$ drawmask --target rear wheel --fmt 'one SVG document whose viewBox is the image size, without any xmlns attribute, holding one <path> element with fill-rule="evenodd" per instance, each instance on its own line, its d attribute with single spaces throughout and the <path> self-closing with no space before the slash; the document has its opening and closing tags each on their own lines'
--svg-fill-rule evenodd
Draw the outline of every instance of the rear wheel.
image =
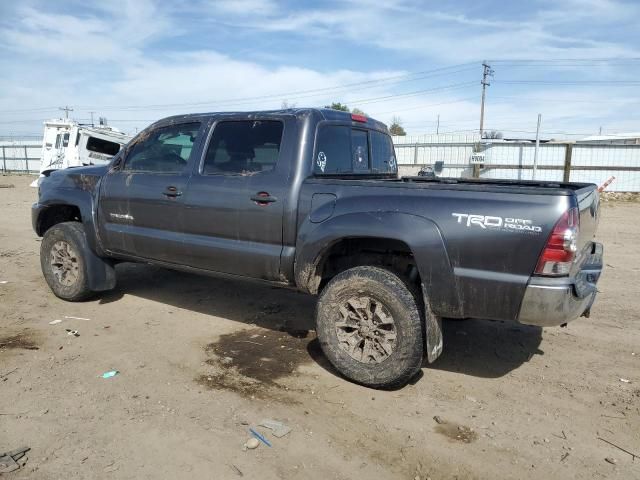
<svg viewBox="0 0 640 480">
<path fill-rule="evenodd" d="M 317 332 L 323 351 L 331 363 L 341 374 L 357 383 L 376 388 L 390 388 L 404 385 L 419 371 L 423 356 L 423 338 L 421 317 L 417 301 L 405 283 L 392 272 L 378 267 L 362 266 L 347 270 L 334 277 L 321 292 L 317 307 Z"/>
<path fill-rule="evenodd" d="M 45 280 L 55 295 L 67 301 L 80 301 L 88 298 L 94 293 L 89 288 L 82 239 L 84 232 L 82 225 L 77 222 L 64 222 L 54 226 L 46 232 L 41 243 L 40 256 L 41 266 Z"/>
</svg>

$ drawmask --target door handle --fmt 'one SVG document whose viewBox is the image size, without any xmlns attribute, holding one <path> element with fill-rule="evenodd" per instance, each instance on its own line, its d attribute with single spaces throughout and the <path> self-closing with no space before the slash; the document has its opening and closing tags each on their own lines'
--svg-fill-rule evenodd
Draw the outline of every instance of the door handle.
<svg viewBox="0 0 640 480">
<path fill-rule="evenodd" d="M 277 201 L 277 198 L 272 196 L 267 192 L 258 192 L 258 193 L 250 197 L 251 200 L 257 204 L 261 206 L 266 206 L 269 204 Z"/>
<path fill-rule="evenodd" d="M 183 194 L 174 186 L 168 186 L 163 194 L 165 196 L 171 198 L 175 198 L 180 196 Z"/>
</svg>

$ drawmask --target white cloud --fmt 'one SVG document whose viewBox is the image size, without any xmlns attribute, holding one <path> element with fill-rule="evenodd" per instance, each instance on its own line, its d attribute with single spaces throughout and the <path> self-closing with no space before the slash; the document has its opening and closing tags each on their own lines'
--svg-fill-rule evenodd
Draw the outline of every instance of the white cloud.
<svg viewBox="0 0 640 480">
<path fill-rule="evenodd" d="M 69 61 L 126 59 L 136 55 L 149 40 L 161 34 L 166 34 L 169 23 L 161 11 L 149 0 L 122 0 L 97 4 L 101 14 L 76 16 L 69 14 L 55 13 L 27 5 L 18 8 L 16 14 L 18 21 L 11 24 L 0 35 L 8 48 L 30 57 L 47 58 Z"/>
<path fill-rule="evenodd" d="M 277 11 L 277 4 L 272 0 L 213 0 L 210 4 L 211 8 L 226 13 L 248 15 L 264 15 L 273 13 Z"/>
<path fill-rule="evenodd" d="M 598 41 L 585 29 L 568 28 L 566 23 L 589 25 L 620 21 L 620 4 L 611 0 L 593 0 L 570 20 L 576 1 L 555 2 L 518 23 L 490 13 L 480 19 L 445 5 L 423 7 L 400 0 L 387 1 L 359 0 L 314 8 L 296 7 L 289 9 L 274 0 L 184 2 L 169 6 L 151 1 L 123 0 L 99 3 L 61 13 L 47 4 L 28 4 L 16 8 L 18 21 L 9 23 L 0 31 L 0 64 L 8 66 L 0 77 L 0 135 L 6 132 L 9 120 L 37 132 L 43 119 L 57 113 L 56 106 L 66 104 L 77 107 L 73 115 L 87 119 L 91 110 L 107 115 L 114 124 L 130 131 L 165 115 L 198 111 L 278 108 L 285 99 L 300 106 L 319 106 L 338 100 L 387 122 L 397 113 L 405 122 L 408 132 L 433 131 L 437 114 L 441 114 L 441 130 L 472 130 L 478 127 L 480 85 L 370 102 L 358 101 L 479 78 L 480 70 L 430 79 L 408 85 L 381 84 L 309 94 L 292 93 L 383 78 L 407 72 L 385 67 L 394 54 L 413 59 L 406 68 L 413 71 L 493 57 L 544 58 L 638 56 L 635 42 Z M 592 89 L 573 87 L 529 87 L 521 98 L 501 98 L 497 83 L 489 89 L 486 126 L 494 129 L 534 130 L 537 112 L 544 113 L 543 129 L 577 131 L 597 128 L 601 122 L 631 127 L 635 113 L 628 106 L 636 94 L 628 88 Z M 260 41 L 286 32 L 290 49 L 306 46 L 309 57 L 314 55 L 311 39 L 336 39 L 350 49 L 365 45 L 380 54 L 369 65 L 351 70 L 337 69 L 326 63 L 304 67 L 272 56 L 279 50 Z M 258 41 L 246 48 L 257 61 L 225 51 L 236 38 L 206 50 L 185 19 L 247 27 Z M 570 72 L 601 78 L 617 78 L 627 70 L 609 65 Z M 188 39 L 187 46 L 164 50 L 153 47 L 155 40 L 174 47 L 172 39 Z M 12 112 L 12 110 L 54 107 L 47 111 Z M 587 22 L 586 7 L 600 16 Z M 498 65 L 496 80 L 507 78 Z M 567 67 L 554 67 L 553 74 L 562 74 Z M 339 59 L 345 53 L 337 48 L 333 53 Z M 636 10 L 625 6 L 627 15 Z M 231 101 L 250 97 L 254 100 Z"/>
<path fill-rule="evenodd" d="M 271 32 L 303 32 L 307 35 L 335 36 L 359 43 L 449 62 L 455 57 L 456 62 L 488 58 L 565 58 L 569 57 L 594 58 L 638 55 L 638 47 L 587 37 L 596 26 L 624 18 L 637 17 L 640 7 L 609 0 L 591 0 L 585 3 L 573 0 L 563 2 L 554 2 L 551 8 L 538 11 L 521 21 L 508 19 L 496 20 L 491 18 L 491 12 L 484 18 L 440 10 L 453 7 L 446 5 L 426 5 L 422 3 L 390 2 L 361 3 L 345 2 L 336 5 L 287 13 L 283 9 L 273 10 L 272 15 L 258 14 L 251 19 L 237 17 L 238 26 Z M 566 27 L 570 23 L 573 28 Z"/>
</svg>

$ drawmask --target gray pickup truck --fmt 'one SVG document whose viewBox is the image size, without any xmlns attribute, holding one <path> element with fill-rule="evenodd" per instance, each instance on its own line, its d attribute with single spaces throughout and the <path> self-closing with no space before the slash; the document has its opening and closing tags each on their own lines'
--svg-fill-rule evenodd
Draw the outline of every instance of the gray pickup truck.
<svg viewBox="0 0 640 480">
<path fill-rule="evenodd" d="M 40 256 L 43 275 L 55 295 L 69 301 L 78 301 L 116 286 L 115 264 L 122 261 L 145 262 L 198 273 L 254 279 L 318 295 L 316 326 L 322 349 L 335 368 L 352 381 L 379 389 L 404 385 L 420 369 L 424 356 L 432 363 L 443 350 L 441 318 L 480 318 L 543 326 L 560 325 L 589 313 L 602 267 L 602 245 L 593 241 L 599 214 L 599 194 L 593 184 L 413 177 L 400 179 L 392 141 L 385 125 L 370 118 L 327 109 L 294 109 L 278 111 L 196 114 L 170 117 L 156 122 L 138 135 L 106 165 L 51 172 L 40 182 L 38 202 L 32 208 L 33 228 L 42 239 Z"/>
</svg>

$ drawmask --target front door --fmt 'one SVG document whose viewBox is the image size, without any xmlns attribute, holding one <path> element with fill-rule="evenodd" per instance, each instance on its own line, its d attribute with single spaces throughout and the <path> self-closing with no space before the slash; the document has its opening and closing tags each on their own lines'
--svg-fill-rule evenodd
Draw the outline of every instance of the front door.
<svg viewBox="0 0 640 480">
<path fill-rule="evenodd" d="M 149 259 L 182 264 L 185 258 L 182 230 L 182 216 L 185 194 L 192 167 L 200 131 L 202 127 L 198 121 L 161 127 L 143 133 L 127 151 L 123 160 L 104 177 L 100 191 L 99 212 L 102 238 L 106 249 L 113 252 Z"/>
<path fill-rule="evenodd" d="M 189 264 L 195 267 L 221 272 L 271 280 L 278 280 L 283 236 L 283 212 L 288 182 L 289 165 L 282 161 L 281 146 L 284 130 L 284 121 L 272 119 L 240 118 L 219 121 L 214 125 L 202 163 L 190 179 L 185 205 L 185 242 L 189 248 Z"/>
</svg>

